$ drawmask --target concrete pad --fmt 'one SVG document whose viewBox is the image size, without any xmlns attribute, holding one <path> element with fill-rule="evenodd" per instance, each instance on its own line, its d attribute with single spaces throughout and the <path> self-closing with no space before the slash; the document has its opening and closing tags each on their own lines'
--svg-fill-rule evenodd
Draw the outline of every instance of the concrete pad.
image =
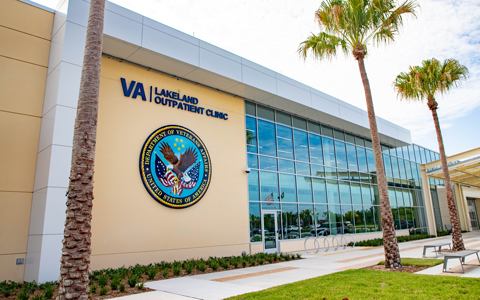
<svg viewBox="0 0 480 300">
<path fill-rule="evenodd" d="M 168 292 L 173 294 L 200 299 L 211 300 L 222 299 L 238 295 L 258 291 L 262 288 L 254 288 L 254 287 L 238 285 L 230 283 L 222 283 L 213 281 L 191 278 L 193 277 L 180 277 L 182 278 L 177 278 L 152 282 L 147 282 L 145 285 L 146 287 L 160 291 Z"/>
<path fill-rule="evenodd" d="M 159 299 L 166 300 L 186 300 L 197 299 L 199 298 L 195 298 L 178 295 L 161 291 L 150 291 L 152 292 L 148 292 L 137 294 L 122 297 L 121 296 L 122 300 L 155 300 Z"/>
</svg>

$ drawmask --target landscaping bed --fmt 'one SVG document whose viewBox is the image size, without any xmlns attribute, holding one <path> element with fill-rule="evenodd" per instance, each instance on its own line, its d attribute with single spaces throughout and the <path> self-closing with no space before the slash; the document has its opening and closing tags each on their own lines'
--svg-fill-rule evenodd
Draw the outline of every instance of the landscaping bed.
<svg viewBox="0 0 480 300">
<path fill-rule="evenodd" d="M 375 265 L 363 268 L 361 269 L 380 271 L 400 272 L 407 273 L 415 273 L 434 266 L 443 263 L 443 259 L 435 259 L 413 258 L 401 258 L 402 263 L 404 268 L 397 269 L 389 268 L 385 268 L 385 264 L 384 260 Z"/>
<path fill-rule="evenodd" d="M 212 257 L 206 260 L 202 259 L 197 260 L 193 259 L 182 261 L 166 262 L 164 261 L 157 263 L 146 265 L 138 265 L 127 268 L 123 267 L 115 269 L 104 269 L 91 272 L 89 285 L 90 289 L 89 299 L 106 299 L 140 293 L 148 291 L 144 284 L 146 282 L 200 274 L 216 272 L 238 268 L 242 268 L 275 263 L 302 258 L 299 254 L 273 254 L 257 253 L 259 254 L 227 257 L 222 258 Z M 30 283 L 17 283 L 10 281 L 0 282 L 0 299 L 41 300 L 45 300 L 55 298 L 58 294 L 58 282 L 49 282 L 44 284 L 38 285 L 34 282 Z"/>
</svg>

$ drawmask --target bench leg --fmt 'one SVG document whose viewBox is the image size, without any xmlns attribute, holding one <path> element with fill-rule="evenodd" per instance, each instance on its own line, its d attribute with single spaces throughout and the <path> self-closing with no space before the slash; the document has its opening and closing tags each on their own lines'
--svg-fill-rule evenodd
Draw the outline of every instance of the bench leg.
<svg viewBox="0 0 480 300">
<path fill-rule="evenodd" d="M 446 272 L 447 268 L 447 264 L 448 260 L 447 257 L 444 257 L 443 270 L 443 272 Z"/>
<path fill-rule="evenodd" d="M 462 268 L 462 273 L 466 273 L 465 272 L 464 268 L 465 258 L 462 259 L 461 257 L 460 261 Z"/>
<path fill-rule="evenodd" d="M 421 257 L 425 258 L 426 254 L 426 249 L 427 249 L 424 245 L 423 252 L 423 256 Z"/>
</svg>

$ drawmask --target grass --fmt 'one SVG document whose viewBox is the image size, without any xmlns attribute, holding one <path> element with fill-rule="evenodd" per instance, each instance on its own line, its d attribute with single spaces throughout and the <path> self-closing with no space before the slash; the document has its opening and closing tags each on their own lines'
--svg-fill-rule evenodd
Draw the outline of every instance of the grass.
<svg viewBox="0 0 480 300">
<path fill-rule="evenodd" d="M 228 299 L 317 299 L 340 300 L 346 297 L 350 300 L 365 299 L 434 299 L 478 299 L 480 294 L 480 279 L 474 278 L 464 278 L 448 276 L 436 276 L 394 272 L 384 272 L 358 269 L 340 272 L 302 281 L 271 288 L 266 290 L 230 298 Z"/>
<path fill-rule="evenodd" d="M 401 258 L 402 264 L 405 266 L 411 266 L 428 267 L 432 267 L 440 264 L 443 263 L 443 259 L 435 259 L 415 258 Z M 377 264 L 381 265 L 384 265 L 386 261 L 381 261 Z"/>
</svg>

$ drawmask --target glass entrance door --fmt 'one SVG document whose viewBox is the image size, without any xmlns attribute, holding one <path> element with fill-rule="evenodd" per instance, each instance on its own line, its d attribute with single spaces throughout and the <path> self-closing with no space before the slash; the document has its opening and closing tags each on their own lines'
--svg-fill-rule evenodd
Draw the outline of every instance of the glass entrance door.
<svg viewBox="0 0 480 300">
<path fill-rule="evenodd" d="M 279 251 L 278 235 L 277 216 L 277 211 L 263 211 L 262 214 L 262 239 L 264 247 L 264 253 L 275 253 Z"/>
<path fill-rule="evenodd" d="M 475 200 L 473 199 L 467 199 L 469 212 L 471 222 L 472 230 L 478 230 L 479 228 L 479 223 L 478 216 L 475 204 Z"/>
</svg>

